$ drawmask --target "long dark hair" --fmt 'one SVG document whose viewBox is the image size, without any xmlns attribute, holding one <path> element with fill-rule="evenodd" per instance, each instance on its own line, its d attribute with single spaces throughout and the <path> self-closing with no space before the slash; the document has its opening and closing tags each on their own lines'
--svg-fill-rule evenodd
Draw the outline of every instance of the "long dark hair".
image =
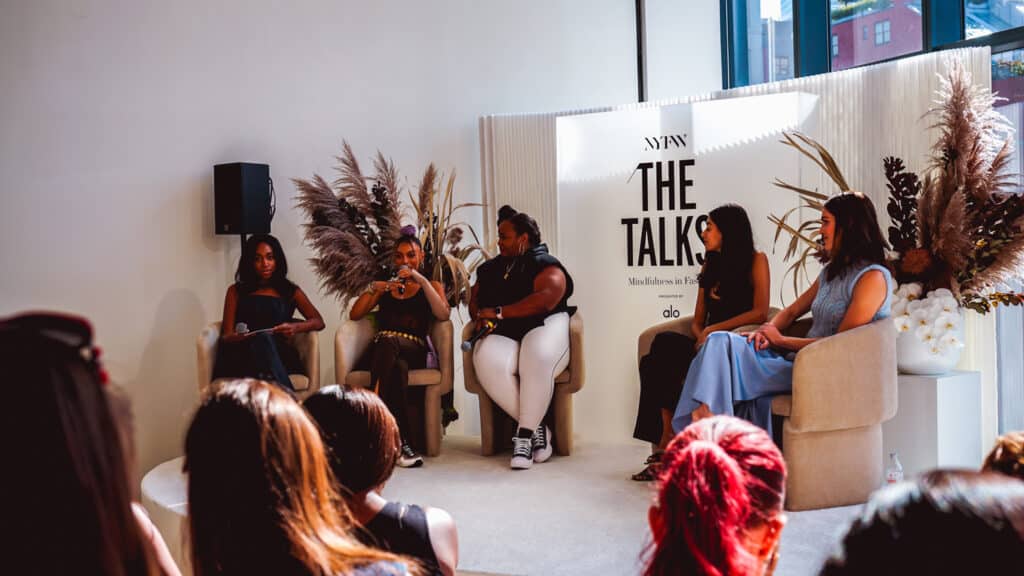
<svg viewBox="0 0 1024 576">
<path fill-rule="evenodd" d="M 29 567 L 33 574 L 109 574 L 123 576 L 158 573 L 149 542 L 138 524 L 131 507 L 134 493 L 123 431 L 96 360 L 90 325 L 81 318 L 33 314 L 0 320 L 0 360 L 6 372 L 5 401 L 12 408 L 3 416 L 16 435 L 7 437 L 5 460 L 11 468 L 6 476 L 11 485 L 6 523 L 14 528 L 5 539 L 13 557 L 4 558 L 10 565 Z"/>
<path fill-rule="evenodd" d="M 726 204 L 713 209 L 708 215 L 721 232 L 722 240 L 721 250 L 706 253 L 705 257 L 706 265 L 699 277 L 699 285 L 707 291 L 718 285 L 720 296 L 724 299 L 749 299 L 751 282 L 751 274 L 755 252 L 752 229 L 747 213 L 741 206 L 734 204 Z"/>
<path fill-rule="evenodd" d="M 885 264 L 885 251 L 887 244 L 879 227 L 876 211 L 870 198 L 859 192 L 848 192 L 833 197 L 826 202 L 824 208 L 835 218 L 835 231 L 833 237 L 833 250 L 823 258 L 828 263 L 826 274 L 829 281 L 841 275 L 854 266 L 864 264 Z"/>
<path fill-rule="evenodd" d="M 895 485 L 874 493 L 843 539 L 842 553 L 828 560 L 819 574 L 825 576 L 853 576 L 883 574 L 1003 574 L 1019 570 L 1024 552 L 1024 482 L 1001 474 L 966 471 L 935 470 L 924 475 L 919 480 Z"/>
<path fill-rule="evenodd" d="M 274 273 L 269 281 L 269 285 L 277 291 L 282 298 L 288 299 L 292 298 L 297 286 L 287 278 L 288 270 L 287 259 L 279 241 L 274 236 L 267 234 L 256 234 L 246 240 L 238 264 L 235 276 L 235 280 L 241 292 L 246 294 L 260 288 L 260 282 L 254 266 L 259 244 L 267 244 L 273 252 L 275 263 Z"/>
<path fill-rule="evenodd" d="M 329 461 L 337 479 L 352 494 L 359 494 L 383 485 L 390 477 L 394 469 L 401 442 L 399 430 L 393 416 L 378 395 L 362 390 L 347 389 L 337 384 L 324 388 L 304 401 L 304 406 L 319 427 L 328 450 Z"/>
<path fill-rule="evenodd" d="M 337 491 L 318 430 L 299 404 L 278 387 L 258 380 L 232 380 L 212 389 L 199 407 L 188 430 L 185 443 L 185 470 L 188 474 L 188 502 L 192 563 L 196 576 L 247 574 L 349 574 L 357 567 L 380 561 L 399 561 L 398 556 L 364 547 L 352 536 L 353 520 Z"/>
<path fill-rule="evenodd" d="M 505 221 L 509 221 L 518 235 L 526 234 L 531 247 L 538 246 L 541 242 L 541 233 L 538 225 L 535 219 L 525 213 L 518 212 L 509 205 L 504 205 L 499 209 L 498 216 L 498 225 Z"/>
<path fill-rule="evenodd" d="M 643 574 L 647 576 L 683 574 L 747 574 L 752 572 L 755 558 L 744 546 L 744 531 L 767 523 L 782 511 L 786 473 L 785 464 L 780 452 L 765 431 L 745 421 L 730 416 L 718 416 L 694 422 L 673 439 L 662 458 L 663 468 L 658 479 L 657 510 L 660 528 L 655 530 Z"/>
</svg>

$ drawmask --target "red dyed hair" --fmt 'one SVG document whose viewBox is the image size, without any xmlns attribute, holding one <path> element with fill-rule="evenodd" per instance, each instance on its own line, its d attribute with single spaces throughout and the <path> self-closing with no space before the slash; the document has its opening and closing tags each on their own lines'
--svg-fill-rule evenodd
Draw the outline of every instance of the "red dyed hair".
<svg viewBox="0 0 1024 576">
<path fill-rule="evenodd" d="M 701 420 L 689 426 L 673 439 L 662 458 L 663 468 L 658 480 L 657 513 L 661 520 L 654 529 L 653 539 L 647 551 L 648 558 L 644 572 L 645 576 L 677 574 L 741 575 L 754 573 L 757 568 L 754 557 L 744 546 L 744 535 L 747 530 L 768 522 L 782 511 L 786 471 L 782 455 L 765 431 L 743 420 L 726 416 L 718 416 Z"/>
</svg>

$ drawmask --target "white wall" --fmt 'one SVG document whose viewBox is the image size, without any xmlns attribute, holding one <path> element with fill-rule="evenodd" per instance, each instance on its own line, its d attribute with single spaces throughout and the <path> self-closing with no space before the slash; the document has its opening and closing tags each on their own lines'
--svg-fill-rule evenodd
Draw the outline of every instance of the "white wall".
<svg viewBox="0 0 1024 576">
<path fill-rule="evenodd" d="M 719 0 L 645 0 L 647 91 L 649 101 L 669 100 L 707 93 L 721 89 L 721 51 L 719 15 L 720 7 Z"/>
<path fill-rule="evenodd" d="M 511 2 L 440 0 L 432 2 L 362 1 L 184 0 L 178 2 L 97 0 L 69 2 L 35 0 L 0 6 L 0 171 L 4 183 L 0 217 L 0 316 L 27 308 L 60 308 L 93 318 L 113 380 L 125 386 L 134 398 L 141 470 L 181 453 L 182 436 L 197 399 L 194 340 L 203 324 L 220 317 L 224 289 L 230 283 L 238 255 L 238 238 L 212 235 L 212 164 L 235 161 L 269 162 L 278 192 L 278 213 L 272 226 L 291 259 L 292 278 L 309 293 L 329 324 L 321 335 L 322 375 L 333 375 L 333 334 L 339 318 L 339 304 L 316 294 L 317 281 L 304 261 L 311 253 L 301 245 L 300 214 L 293 209 L 292 177 L 327 176 L 344 137 L 366 163 L 379 147 L 413 183 L 430 160 L 443 170 L 458 170 L 457 190 L 463 201 L 480 197 L 477 117 L 486 114 L 567 109 L 632 102 L 636 97 L 634 2 L 627 0 L 579 0 Z M 680 54 L 679 70 L 705 59 L 717 70 L 719 58 L 716 51 Z M 681 27 L 718 30 L 718 23 L 688 18 Z M 702 91 L 717 88 L 718 77 L 705 79 Z"/>
</svg>

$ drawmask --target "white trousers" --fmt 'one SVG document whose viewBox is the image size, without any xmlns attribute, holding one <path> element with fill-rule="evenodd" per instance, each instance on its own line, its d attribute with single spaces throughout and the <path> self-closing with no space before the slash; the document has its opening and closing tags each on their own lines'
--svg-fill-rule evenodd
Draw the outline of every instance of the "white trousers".
<svg viewBox="0 0 1024 576">
<path fill-rule="evenodd" d="M 504 336 L 493 334 L 485 337 L 476 344 L 473 355 L 473 363 L 478 380 L 490 398 L 517 422 L 519 427 L 534 430 L 540 425 L 551 401 L 555 377 L 567 367 L 569 362 L 569 314 L 563 312 L 546 317 L 543 325 L 529 331 L 520 342 Z"/>
</svg>

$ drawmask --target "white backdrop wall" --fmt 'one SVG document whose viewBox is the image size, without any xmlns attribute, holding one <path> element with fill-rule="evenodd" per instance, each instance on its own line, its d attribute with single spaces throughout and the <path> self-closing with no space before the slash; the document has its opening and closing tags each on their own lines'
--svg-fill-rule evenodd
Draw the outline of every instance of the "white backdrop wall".
<svg viewBox="0 0 1024 576">
<path fill-rule="evenodd" d="M 28 308 L 61 308 L 92 317 L 114 381 L 125 386 L 134 399 L 141 471 L 180 453 L 184 428 L 197 399 L 194 339 L 203 325 L 220 317 L 224 290 L 231 281 L 239 250 L 238 238 L 212 235 L 212 164 L 245 161 L 270 163 L 279 196 L 273 228 L 289 255 L 293 279 L 309 293 L 328 323 L 321 337 L 322 375 L 333 375 L 333 337 L 340 313 L 338 303 L 319 296 L 301 243 L 300 216 L 293 208 L 292 177 L 327 176 L 344 137 L 366 163 L 377 148 L 390 155 L 412 183 L 431 160 L 442 170 L 456 169 L 459 200 L 480 199 L 478 117 L 486 113 L 572 109 L 636 101 L 635 4 L 629 0 L 577 0 L 509 2 L 312 0 L 290 3 L 262 0 L 155 2 L 35 0 L 0 4 L 0 173 L 5 177 L 0 215 L 0 316 Z M 719 26 L 707 10 L 662 25 L 684 38 Z M 717 34 L 696 55 L 679 54 L 674 71 L 684 73 L 691 60 L 719 63 Z M 720 80 L 702 64 L 690 78 L 704 92 Z M 475 396 L 463 407 L 463 423 L 476 427 Z"/>
</svg>

